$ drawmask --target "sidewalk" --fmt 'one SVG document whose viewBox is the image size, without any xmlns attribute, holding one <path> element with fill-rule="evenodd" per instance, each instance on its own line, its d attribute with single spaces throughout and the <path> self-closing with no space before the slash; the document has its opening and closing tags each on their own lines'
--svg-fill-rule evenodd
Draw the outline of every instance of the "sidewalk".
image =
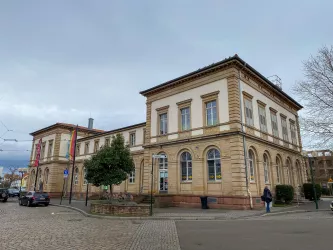
<svg viewBox="0 0 333 250">
<path fill-rule="evenodd" d="M 105 215 L 98 215 L 90 213 L 90 201 L 88 201 L 88 206 L 85 206 L 85 201 L 81 200 L 72 200 L 71 204 L 69 204 L 69 200 L 63 199 L 61 205 L 75 210 L 80 212 L 84 215 L 90 217 L 113 219 L 134 219 L 157 220 L 228 220 L 241 219 L 259 216 L 269 216 L 277 214 L 288 213 L 295 213 L 316 211 L 314 202 L 306 203 L 299 206 L 296 205 L 288 207 L 271 207 L 271 213 L 266 214 L 264 208 L 261 210 L 238 210 L 216 209 L 208 209 L 184 208 L 173 207 L 167 208 L 153 208 L 153 217 L 124 217 Z M 330 202 L 325 200 L 323 201 L 319 201 L 319 210 L 328 210 Z M 60 199 L 51 199 L 51 205 L 60 206 Z"/>
</svg>

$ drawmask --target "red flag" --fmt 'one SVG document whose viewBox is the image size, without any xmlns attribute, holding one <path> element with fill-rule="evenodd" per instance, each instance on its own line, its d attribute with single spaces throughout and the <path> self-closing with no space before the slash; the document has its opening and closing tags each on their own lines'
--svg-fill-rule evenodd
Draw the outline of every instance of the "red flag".
<svg viewBox="0 0 333 250">
<path fill-rule="evenodd" d="M 39 166 L 40 154 L 42 141 L 42 137 L 39 141 L 38 145 L 37 143 L 36 152 L 36 158 L 34 163 L 34 167 L 38 167 Z"/>
</svg>

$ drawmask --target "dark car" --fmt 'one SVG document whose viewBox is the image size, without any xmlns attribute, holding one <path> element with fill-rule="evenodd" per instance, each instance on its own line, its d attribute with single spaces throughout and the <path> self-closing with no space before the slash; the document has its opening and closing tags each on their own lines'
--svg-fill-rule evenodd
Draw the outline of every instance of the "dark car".
<svg viewBox="0 0 333 250">
<path fill-rule="evenodd" d="M 0 200 L 3 200 L 1 201 L 6 202 L 9 197 L 8 189 L 2 188 L 0 188 Z"/>
<path fill-rule="evenodd" d="M 21 206 L 24 205 L 31 207 L 29 206 L 44 204 L 42 205 L 48 206 L 50 202 L 50 197 L 48 193 L 42 192 L 29 191 L 29 192 L 24 195 L 21 195 L 23 196 L 19 198 L 19 203 Z"/>
<path fill-rule="evenodd" d="M 13 189 L 8 189 L 9 197 L 19 197 L 20 193 L 18 189 L 11 188 Z"/>
</svg>

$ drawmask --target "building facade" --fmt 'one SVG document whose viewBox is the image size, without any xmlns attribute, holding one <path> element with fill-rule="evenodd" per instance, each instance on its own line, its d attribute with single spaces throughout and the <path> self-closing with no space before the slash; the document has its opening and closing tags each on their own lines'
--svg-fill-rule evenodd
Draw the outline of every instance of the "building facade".
<svg viewBox="0 0 333 250">
<path fill-rule="evenodd" d="M 77 194 L 83 193 L 85 186 L 83 160 L 96 152 L 100 146 L 110 142 L 111 136 L 117 133 L 122 133 L 130 145 L 135 164 L 135 171 L 120 185 L 114 191 L 146 195 L 150 193 L 151 185 L 157 205 L 189 206 L 200 207 L 200 196 L 210 196 L 211 207 L 246 208 L 260 206 L 260 196 L 266 185 L 273 191 L 277 184 L 289 184 L 297 187 L 306 181 L 304 161 L 301 154 L 302 146 L 299 129 L 298 111 L 303 107 L 236 55 L 222 61 L 141 92 L 146 98 L 146 122 L 117 130 L 91 134 L 78 139 L 77 149 L 78 155 L 75 169 L 74 182 Z M 54 174 L 62 175 L 63 168 L 54 165 Z M 152 160 L 153 154 L 164 154 L 167 158 Z M 89 193 L 97 192 L 98 187 L 91 187 Z M 61 177 L 54 177 L 54 183 L 60 182 Z M 153 164 L 153 183 L 151 183 L 151 170 Z"/>
</svg>

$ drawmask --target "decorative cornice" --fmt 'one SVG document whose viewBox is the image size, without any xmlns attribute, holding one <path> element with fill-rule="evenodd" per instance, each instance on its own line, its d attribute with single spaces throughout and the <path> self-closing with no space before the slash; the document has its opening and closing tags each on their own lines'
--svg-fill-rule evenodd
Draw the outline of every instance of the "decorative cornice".
<svg viewBox="0 0 333 250">
<path fill-rule="evenodd" d="M 266 104 L 263 102 L 259 100 L 257 100 L 257 103 L 262 106 L 265 107 L 266 107 Z"/>
<path fill-rule="evenodd" d="M 216 91 L 202 95 L 201 96 L 202 100 L 203 99 L 211 97 L 216 96 L 221 92 L 219 91 Z"/>
<path fill-rule="evenodd" d="M 250 94 L 244 91 L 242 91 L 243 95 L 248 98 L 251 99 L 253 99 L 253 96 Z"/>
<path fill-rule="evenodd" d="M 175 103 L 179 106 L 187 104 L 190 104 L 192 102 L 192 98 L 182 101 Z"/>
<path fill-rule="evenodd" d="M 280 116 L 286 119 L 287 119 L 287 116 L 281 113 L 280 112 Z"/>
<path fill-rule="evenodd" d="M 157 112 L 167 110 L 169 109 L 169 105 L 167 105 L 162 107 L 156 108 L 156 111 L 159 111 Z"/>
<path fill-rule="evenodd" d="M 270 111 L 274 113 L 278 113 L 278 111 L 271 107 L 270 108 L 269 107 Z"/>
</svg>

